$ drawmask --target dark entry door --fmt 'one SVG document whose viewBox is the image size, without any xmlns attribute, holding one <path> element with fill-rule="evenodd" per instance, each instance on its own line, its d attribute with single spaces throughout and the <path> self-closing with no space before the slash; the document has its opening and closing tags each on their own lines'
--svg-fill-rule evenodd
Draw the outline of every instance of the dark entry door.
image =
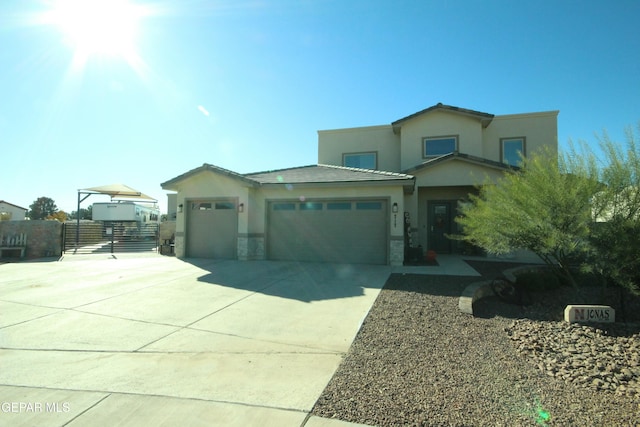
<svg viewBox="0 0 640 427">
<path fill-rule="evenodd" d="M 428 216 L 427 220 L 428 234 L 428 249 L 432 249 L 438 253 L 451 253 L 452 245 L 452 241 L 446 235 L 451 234 L 452 230 L 452 201 L 430 201 L 428 204 Z"/>
</svg>

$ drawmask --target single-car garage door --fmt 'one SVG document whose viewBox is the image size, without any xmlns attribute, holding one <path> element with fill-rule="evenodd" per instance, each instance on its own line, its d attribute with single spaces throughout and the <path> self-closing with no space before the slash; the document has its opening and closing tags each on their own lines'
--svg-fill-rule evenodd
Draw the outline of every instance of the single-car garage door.
<svg viewBox="0 0 640 427">
<path fill-rule="evenodd" d="M 186 237 L 186 253 L 188 257 L 204 258 L 237 259 L 237 211 L 235 201 L 207 200 L 188 202 Z"/>
<path fill-rule="evenodd" d="M 382 264 L 387 264 L 388 209 L 386 200 L 336 200 L 334 201 L 274 201 L 269 203 L 268 231 L 267 240 L 269 258 L 275 260 L 294 260 L 301 261 Z"/>
</svg>

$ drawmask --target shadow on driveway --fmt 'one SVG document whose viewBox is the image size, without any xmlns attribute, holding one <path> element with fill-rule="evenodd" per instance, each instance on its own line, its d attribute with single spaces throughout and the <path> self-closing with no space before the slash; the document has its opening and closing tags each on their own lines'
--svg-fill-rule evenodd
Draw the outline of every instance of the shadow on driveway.
<svg viewBox="0 0 640 427">
<path fill-rule="evenodd" d="M 366 288 L 380 289 L 391 272 L 391 268 L 387 266 L 317 263 L 266 261 L 239 262 L 235 261 L 192 259 L 183 260 L 208 272 L 197 278 L 199 282 L 212 284 L 310 303 L 316 301 L 364 296 Z"/>
</svg>

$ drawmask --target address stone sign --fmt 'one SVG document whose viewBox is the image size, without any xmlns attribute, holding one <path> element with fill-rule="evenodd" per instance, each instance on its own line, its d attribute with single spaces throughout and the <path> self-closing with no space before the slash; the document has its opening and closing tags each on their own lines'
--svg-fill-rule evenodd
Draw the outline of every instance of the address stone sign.
<svg viewBox="0 0 640 427">
<path fill-rule="evenodd" d="M 615 322 L 615 311 L 611 306 L 597 305 L 567 305 L 564 311 L 564 320 L 570 323 L 582 322 L 597 323 L 611 323 Z"/>
</svg>

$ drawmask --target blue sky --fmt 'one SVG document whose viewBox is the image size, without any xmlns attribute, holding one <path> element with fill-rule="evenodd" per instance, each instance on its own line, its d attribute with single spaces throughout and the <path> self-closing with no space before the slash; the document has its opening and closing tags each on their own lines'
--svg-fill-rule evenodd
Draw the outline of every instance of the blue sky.
<svg viewBox="0 0 640 427">
<path fill-rule="evenodd" d="M 387 124 L 439 102 L 499 115 L 560 109 L 558 121 L 561 148 L 570 139 L 595 143 L 594 134 L 606 128 L 615 140 L 624 141 L 624 127 L 638 125 L 640 114 L 640 1 L 516 1 L 236 0 L 130 0 L 128 8 L 136 18 L 123 23 L 102 8 L 100 24 L 78 25 L 72 0 L 2 0 L 0 10 L 0 198 L 26 208 L 40 196 L 51 197 L 62 211 L 76 210 L 77 189 L 115 183 L 124 183 L 159 199 L 162 210 L 166 210 L 166 196 L 159 184 L 207 162 L 242 173 L 313 164 L 317 162 L 317 130 Z M 109 198 L 93 196 L 82 205 Z"/>
</svg>

